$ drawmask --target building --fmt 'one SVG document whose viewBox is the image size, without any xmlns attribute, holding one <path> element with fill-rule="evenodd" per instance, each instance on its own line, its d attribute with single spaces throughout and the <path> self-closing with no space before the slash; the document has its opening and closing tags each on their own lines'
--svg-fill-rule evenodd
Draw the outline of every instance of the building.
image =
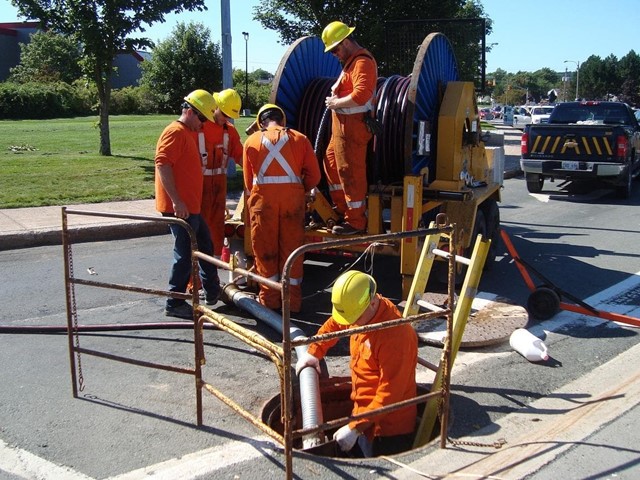
<svg viewBox="0 0 640 480">
<path fill-rule="evenodd" d="M 30 35 L 38 30 L 39 26 L 39 22 L 16 22 L 14 23 L 0 23 L 0 50 L 3 54 L 0 58 L 0 81 L 5 81 L 8 77 L 10 73 L 10 69 L 18 65 L 20 60 L 20 43 L 29 43 L 30 39 Z"/>
<path fill-rule="evenodd" d="M 20 44 L 25 44 L 29 43 L 31 34 L 36 33 L 39 28 L 39 22 L 15 22 L 11 23 L 0 23 L 0 51 L 4 52 L 0 57 L 0 82 L 6 81 L 10 74 L 10 70 L 19 64 L 21 51 Z M 129 53 L 118 54 L 114 61 L 114 65 L 116 71 L 112 80 L 112 87 L 117 89 L 129 86 L 137 86 L 141 75 L 140 63 L 149 58 L 150 54 L 146 52 L 136 51 Z"/>
</svg>

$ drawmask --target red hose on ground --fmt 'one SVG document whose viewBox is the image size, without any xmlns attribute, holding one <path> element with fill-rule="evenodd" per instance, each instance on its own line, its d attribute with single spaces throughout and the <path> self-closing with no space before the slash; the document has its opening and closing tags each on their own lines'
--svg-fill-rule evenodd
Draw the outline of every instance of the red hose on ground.
<svg viewBox="0 0 640 480">
<path fill-rule="evenodd" d="M 588 309 L 580 305 L 571 304 L 564 302 L 560 302 L 559 308 L 563 310 L 570 311 L 581 314 L 592 316 L 603 319 L 627 324 L 640 327 L 640 319 L 622 314 L 602 311 L 591 307 Z M 501 236 L 504 242 L 510 256 L 514 259 L 516 266 L 520 272 L 525 283 L 532 293 L 537 289 L 523 262 L 520 258 L 507 233 L 504 229 L 500 229 Z"/>
</svg>

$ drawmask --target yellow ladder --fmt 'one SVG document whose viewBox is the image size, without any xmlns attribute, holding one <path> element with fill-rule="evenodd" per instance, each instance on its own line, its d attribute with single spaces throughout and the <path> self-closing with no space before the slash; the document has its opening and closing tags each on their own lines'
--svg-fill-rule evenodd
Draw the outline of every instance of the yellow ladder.
<svg viewBox="0 0 640 480">
<path fill-rule="evenodd" d="M 467 270 L 453 314 L 452 339 L 446 339 L 442 354 L 430 392 L 434 393 L 443 389 L 443 383 L 446 379 L 446 399 L 448 403 L 449 376 L 458 351 L 470 312 L 472 303 L 477 293 L 482 271 L 490 246 L 490 239 L 485 239 L 478 234 L 470 259 L 456 255 L 456 261 L 467 265 Z M 418 313 L 419 309 L 418 301 L 425 289 L 436 255 L 448 259 L 450 254 L 436 248 L 440 239 L 440 233 L 426 237 L 418 263 L 403 314 L 404 318 Z M 414 448 L 425 445 L 430 439 L 439 411 L 439 404 L 446 400 L 442 396 L 427 400 L 414 443 Z M 450 365 L 445 373 L 446 361 L 446 351 L 450 349 Z"/>
</svg>

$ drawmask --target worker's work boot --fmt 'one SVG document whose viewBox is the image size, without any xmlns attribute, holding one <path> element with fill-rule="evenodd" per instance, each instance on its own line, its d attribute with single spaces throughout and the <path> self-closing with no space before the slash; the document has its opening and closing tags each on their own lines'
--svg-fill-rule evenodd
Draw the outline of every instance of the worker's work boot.
<svg viewBox="0 0 640 480">
<path fill-rule="evenodd" d="M 353 235 L 358 234 L 364 231 L 357 229 L 346 222 L 343 222 L 342 224 L 334 226 L 332 229 L 332 233 L 336 235 Z"/>
<path fill-rule="evenodd" d="M 184 303 L 176 306 L 165 306 L 165 315 L 178 318 L 193 320 L 193 309 L 188 303 Z"/>
</svg>

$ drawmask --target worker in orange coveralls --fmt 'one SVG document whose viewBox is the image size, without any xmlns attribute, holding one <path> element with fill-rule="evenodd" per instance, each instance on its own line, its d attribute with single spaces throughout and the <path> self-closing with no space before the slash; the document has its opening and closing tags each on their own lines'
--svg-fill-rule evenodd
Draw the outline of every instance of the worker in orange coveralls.
<svg viewBox="0 0 640 480">
<path fill-rule="evenodd" d="M 306 207 L 306 196 L 318 183 L 321 177 L 319 165 L 311 144 L 306 136 L 295 130 L 286 128 L 286 118 L 283 110 L 275 104 L 265 104 L 257 113 L 257 124 L 260 129 L 249 136 L 244 145 L 243 166 L 245 193 L 249 215 L 256 272 L 260 275 L 278 282 L 285 262 L 292 252 L 304 243 L 304 227 Z M 299 257 L 292 267 L 290 274 L 290 312 L 299 312 L 302 305 L 303 258 Z M 277 310 L 282 304 L 280 292 L 260 284 L 259 301 L 266 307 Z"/>
<path fill-rule="evenodd" d="M 202 131 L 198 133 L 198 143 L 202 160 L 202 166 L 204 179 L 203 188 L 202 208 L 201 212 L 210 230 L 214 248 L 214 256 L 221 257 L 224 240 L 224 231 L 226 208 L 227 184 L 227 168 L 230 160 L 240 165 L 242 161 L 243 149 L 239 134 L 234 126 L 228 119 L 239 119 L 241 108 L 241 99 L 238 93 L 232 89 L 226 89 L 219 92 L 214 92 L 213 96 L 218 106 L 214 114 L 214 121 L 204 123 Z"/>
<path fill-rule="evenodd" d="M 350 340 L 350 361 L 352 385 L 351 399 L 354 403 L 352 415 L 360 414 L 404 400 L 415 398 L 417 391 L 415 376 L 417 361 L 417 336 L 411 324 L 405 324 L 385 329 L 351 335 Z M 318 331 L 318 335 L 347 329 L 353 326 L 364 326 L 401 318 L 401 314 L 391 301 L 376 293 L 376 282 L 371 276 L 359 271 L 350 270 L 338 277 L 332 290 L 332 315 Z M 354 456 L 373 456 L 393 454 L 408 450 L 412 447 L 415 434 L 417 407 L 413 405 L 385 414 L 377 415 L 370 419 L 355 420 L 343 426 L 334 433 L 333 437 L 340 449 Z M 296 365 L 297 375 L 306 367 L 313 367 L 320 373 L 319 362 L 336 343 L 338 338 L 309 345 L 307 352 L 300 356 Z"/>
<path fill-rule="evenodd" d="M 332 111 L 332 135 L 324 159 L 324 167 L 331 197 L 337 214 L 344 217 L 344 222 L 333 227 L 332 232 L 340 235 L 355 234 L 366 230 L 366 198 L 368 185 L 366 170 L 367 144 L 373 136 L 365 122 L 366 117 L 373 114 L 377 81 L 377 65 L 373 56 L 350 36 L 355 29 L 335 20 L 325 27 L 322 33 L 322 40 L 325 46 L 325 52 L 330 52 L 338 58 L 343 66 L 343 70 L 335 83 L 331 88 L 331 95 L 325 99 L 326 107 Z"/>
</svg>

